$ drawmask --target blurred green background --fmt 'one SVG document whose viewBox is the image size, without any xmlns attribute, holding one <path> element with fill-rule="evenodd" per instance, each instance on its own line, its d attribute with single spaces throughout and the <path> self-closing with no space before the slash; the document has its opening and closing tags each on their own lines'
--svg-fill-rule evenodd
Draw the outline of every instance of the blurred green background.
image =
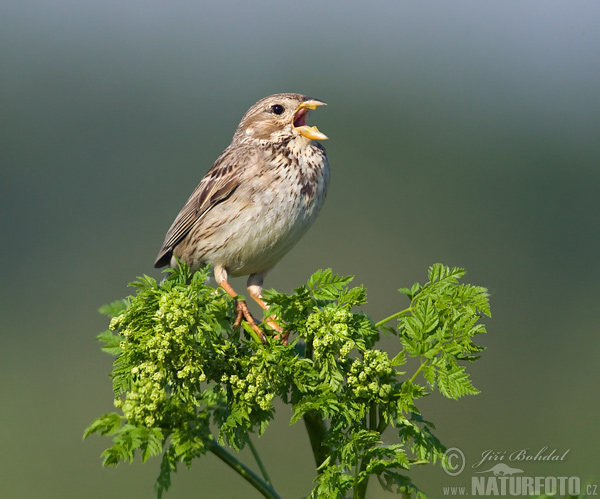
<svg viewBox="0 0 600 499">
<path fill-rule="evenodd" d="M 2 252 L 0 387 L 0 496 L 8 498 L 151 497 L 159 460 L 104 470 L 99 455 L 110 441 L 99 436 L 82 443 L 83 430 L 93 418 L 112 409 L 111 358 L 100 351 L 95 336 L 108 325 L 96 308 L 132 292 L 125 286 L 143 272 L 158 277 L 152 265 L 167 228 L 199 180 L 228 143 L 243 113 L 257 100 L 275 92 L 299 92 L 324 100 L 330 105 L 315 112 L 310 121 L 331 138 L 325 143 L 333 170 L 329 196 L 316 225 L 267 279 L 266 285 L 286 292 L 298 286 L 317 268 L 331 267 L 340 274 L 353 274 L 370 292 L 366 312 L 378 319 L 407 306 L 397 289 L 425 279 L 427 267 L 435 261 L 468 269 L 467 281 L 490 288 L 493 314 L 481 343 L 489 348 L 470 372 L 482 395 L 453 402 L 432 395 L 421 404 L 425 416 L 438 424 L 438 435 L 446 445 L 460 448 L 467 457 L 467 470 L 457 478 L 448 477 L 439 466 L 418 469 L 411 476 L 432 497 L 442 497 L 442 486 L 470 484 L 471 467 L 485 450 L 571 450 L 560 463 L 512 463 L 531 476 L 579 476 L 583 482 L 599 483 L 599 340 L 598 314 L 600 173 L 600 3 L 579 1 L 326 2 L 179 2 L 37 0 L 3 3 L 0 9 L 1 168 Z M 256 442 L 283 498 L 307 495 L 314 475 L 308 441 L 300 424 L 289 428 L 284 409 L 267 434 Z M 177 474 L 168 497 L 258 497 L 246 484 L 210 455 Z M 369 498 L 389 497 L 372 481 Z"/>
</svg>

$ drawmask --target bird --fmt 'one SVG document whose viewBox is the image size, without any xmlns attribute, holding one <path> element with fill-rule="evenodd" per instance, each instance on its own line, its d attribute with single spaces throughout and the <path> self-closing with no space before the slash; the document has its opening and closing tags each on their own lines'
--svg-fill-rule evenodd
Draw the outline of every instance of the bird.
<svg viewBox="0 0 600 499">
<path fill-rule="evenodd" d="M 243 316 L 262 341 L 266 341 L 265 335 L 252 316 L 244 300 L 238 299 L 238 295 L 228 282 L 229 277 L 248 276 L 247 289 L 249 294 L 264 310 L 269 309 L 262 296 L 264 277 L 299 240 L 314 222 L 325 200 L 330 176 L 328 159 L 324 148 L 318 141 L 329 138 L 315 127 L 307 125 L 308 111 L 327 104 L 321 100 L 294 93 L 280 93 L 260 99 L 244 114 L 234 134 L 231 142 L 202 179 L 169 228 L 155 262 L 155 267 L 176 266 L 178 259 L 186 263 L 193 273 L 210 263 L 217 285 L 237 301 L 237 315 L 233 326 L 238 327 Z M 286 344 L 288 339 L 272 315 L 265 322 L 278 332 Z"/>
</svg>

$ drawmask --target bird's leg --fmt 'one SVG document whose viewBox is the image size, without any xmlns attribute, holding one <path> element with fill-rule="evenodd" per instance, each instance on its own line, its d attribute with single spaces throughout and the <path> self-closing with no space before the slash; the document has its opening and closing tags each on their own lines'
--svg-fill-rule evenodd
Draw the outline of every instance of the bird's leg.
<svg viewBox="0 0 600 499">
<path fill-rule="evenodd" d="M 243 317 L 257 334 L 262 342 L 265 343 L 266 339 L 264 333 L 256 323 L 249 310 L 245 301 L 237 299 L 238 295 L 227 281 L 226 273 L 223 268 L 217 277 L 217 269 L 215 269 L 215 277 L 219 285 L 231 296 L 236 299 L 237 315 L 234 323 L 234 327 L 238 327 Z"/>
<path fill-rule="evenodd" d="M 248 279 L 247 288 L 250 295 L 264 310 L 268 310 L 268 305 L 262 300 L 262 294 L 263 274 L 251 274 Z M 272 315 L 265 320 L 268 325 L 280 334 L 273 336 L 277 339 L 282 339 L 283 344 L 287 344 L 289 333 L 284 334 L 282 329 L 275 321 L 276 317 Z"/>
<path fill-rule="evenodd" d="M 243 317 L 243 307 L 239 304 L 241 304 L 241 301 L 236 299 L 235 304 L 236 302 L 236 317 L 234 321 L 233 326 L 235 328 L 239 327 L 240 324 Z"/>
</svg>

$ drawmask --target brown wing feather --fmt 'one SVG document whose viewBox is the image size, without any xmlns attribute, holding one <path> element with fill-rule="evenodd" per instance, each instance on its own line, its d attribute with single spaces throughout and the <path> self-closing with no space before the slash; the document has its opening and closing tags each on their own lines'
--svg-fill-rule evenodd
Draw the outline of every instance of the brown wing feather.
<svg viewBox="0 0 600 499">
<path fill-rule="evenodd" d="M 231 148 L 226 149 L 201 181 L 188 200 L 178 215 L 168 231 L 154 266 L 158 268 L 168 265 L 171 258 L 173 249 L 184 239 L 191 229 L 211 208 L 231 195 L 240 183 L 240 172 L 248 158 L 247 154 L 240 154 L 239 145 L 236 153 L 232 154 Z"/>
</svg>

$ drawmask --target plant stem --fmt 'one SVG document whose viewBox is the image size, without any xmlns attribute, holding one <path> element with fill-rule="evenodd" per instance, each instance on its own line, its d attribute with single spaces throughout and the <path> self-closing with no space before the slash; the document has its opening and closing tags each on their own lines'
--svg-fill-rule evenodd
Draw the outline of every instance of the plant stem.
<svg viewBox="0 0 600 499">
<path fill-rule="evenodd" d="M 410 307 L 406 309 L 396 313 L 376 323 L 374 326 L 376 328 L 380 327 L 391 320 L 409 312 L 413 309 Z"/>
<path fill-rule="evenodd" d="M 370 430 L 375 431 L 377 430 L 378 423 L 377 420 L 377 405 L 373 402 L 371 402 L 369 413 L 369 426 L 368 426 Z"/>
<path fill-rule="evenodd" d="M 329 456 L 331 451 L 329 447 L 323 444 L 327 430 L 325 422 L 317 411 L 311 410 L 304 414 L 303 419 L 308 435 L 316 465 L 318 473 L 322 473 L 322 470 L 318 470 L 318 469 Z"/>
<path fill-rule="evenodd" d="M 370 476 L 368 476 L 364 479 L 362 481 L 356 482 L 357 475 L 355 471 L 355 483 L 353 493 L 353 499 L 365 499 Z M 366 468 L 367 464 L 365 459 L 363 459 L 360 464 L 360 472 L 363 472 Z M 357 468 L 359 466 L 357 463 Z"/>
<path fill-rule="evenodd" d="M 367 488 L 369 485 L 369 476 L 357 483 L 359 473 L 363 472 L 367 467 L 367 462 L 365 458 L 359 464 L 357 463 L 354 469 L 354 489 L 352 492 L 352 499 L 364 499 L 367 494 Z M 369 410 L 369 414 L 368 421 L 365 415 L 365 427 L 366 427 L 373 431 L 377 431 L 381 423 L 377 421 L 377 406 L 373 401 Z M 358 454 L 358 449 L 356 451 Z"/>
<path fill-rule="evenodd" d="M 216 442 L 214 439 L 211 443 L 209 450 L 229 466 L 247 481 L 267 499 L 281 499 L 280 497 L 271 486 L 264 481 L 249 468 L 241 462 L 234 456 Z"/>
<path fill-rule="evenodd" d="M 319 413 L 315 409 L 307 412 L 303 415 L 303 419 L 308 435 L 318 474 L 323 472 L 319 469 L 331 453 L 331 449 L 327 446 L 323 444 L 327 431 L 327 427 L 325 422 Z M 313 344 L 312 339 L 306 341 L 305 358 L 313 360 Z"/>
<path fill-rule="evenodd" d="M 419 367 L 410 379 L 409 382 L 412 383 L 413 383 L 420 371 L 429 363 L 429 359 L 428 359 L 424 361 L 426 362 L 421 362 L 421 364 Z"/>
<path fill-rule="evenodd" d="M 249 435 L 248 437 L 248 445 L 257 463 L 265 481 L 272 488 L 272 483 L 267 471 L 254 445 Z"/>
<path fill-rule="evenodd" d="M 369 480 L 369 476 L 367 478 L 358 483 L 355 487 L 353 495 L 353 499 L 365 499 Z"/>
<path fill-rule="evenodd" d="M 376 430 L 381 434 L 383 433 L 388 426 L 388 423 L 385 422 L 384 418 L 381 418 L 379 421 L 378 425 Z"/>
<path fill-rule="evenodd" d="M 410 379 L 408 382 L 413 383 L 419 373 L 423 368 L 427 366 L 427 365 L 434 356 L 442 349 L 442 345 L 440 345 L 434 352 L 431 356 L 431 358 L 426 359 L 424 363 L 422 360 L 422 357 L 420 358 L 421 362 L 421 364 L 417 370 Z"/>
</svg>

